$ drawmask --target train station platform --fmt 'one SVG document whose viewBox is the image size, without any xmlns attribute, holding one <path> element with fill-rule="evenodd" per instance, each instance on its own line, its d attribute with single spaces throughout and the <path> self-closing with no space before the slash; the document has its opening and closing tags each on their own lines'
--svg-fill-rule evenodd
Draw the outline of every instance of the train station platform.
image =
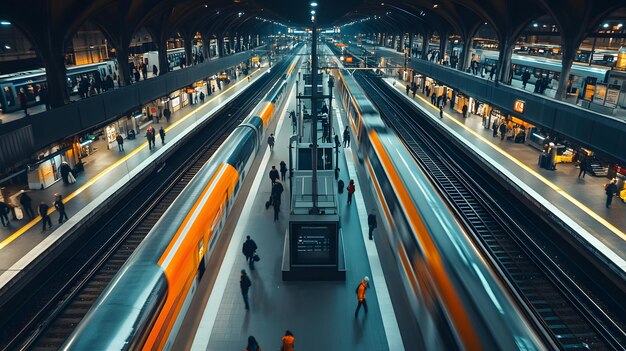
<svg viewBox="0 0 626 351">
<path fill-rule="evenodd" d="M 157 132 L 161 126 L 166 130 L 165 145 L 157 137 L 155 149 L 149 150 L 144 133 L 138 134 L 135 140 L 124 140 L 124 151 L 118 151 L 117 147 L 107 149 L 105 141 L 93 142 L 99 150 L 85 160 L 84 171 L 76 176 L 76 184 L 65 184 L 60 181 L 44 190 L 28 191 L 35 211 L 41 201 L 50 205 L 49 213 L 53 224 L 52 228 L 42 232 L 41 216 L 38 216 L 29 221 L 27 217 L 20 221 L 10 220 L 10 227 L 0 227 L 0 296 L 14 284 L 15 277 L 26 275 L 32 263 L 38 260 L 67 235 L 75 230 L 101 208 L 106 208 L 110 199 L 118 191 L 123 191 L 128 183 L 156 169 L 161 162 L 198 126 L 212 118 L 221 106 L 244 92 L 256 79 L 267 71 L 268 66 L 250 72 L 250 80 L 243 76 L 227 85 L 222 85 L 221 90 L 207 96 L 203 104 L 188 105 L 173 113 L 169 123 L 163 118 L 158 124 L 154 120 L 152 125 Z M 70 219 L 60 225 L 52 203 L 55 192 L 64 195 L 65 208 Z M 16 188 L 13 195 L 20 195 Z"/>
<path fill-rule="evenodd" d="M 376 54 L 384 57 L 388 59 L 391 58 L 394 60 L 390 64 L 402 66 L 404 62 L 404 53 L 395 50 L 391 48 L 378 46 L 364 45 L 363 47 L 369 50 L 376 52 Z M 536 95 L 542 95 L 547 98 L 551 99 L 555 99 L 556 93 L 556 84 L 552 84 L 541 94 L 535 92 L 535 86 L 533 82 L 528 82 L 524 88 L 522 81 L 517 79 L 512 79 L 509 86 L 522 90 L 528 93 L 533 93 Z M 489 71 L 483 72 L 479 70 L 477 74 L 472 74 L 471 71 L 466 72 L 460 71 L 459 72 L 471 76 L 493 81 L 495 77 L 491 76 Z M 567 96 L 569 97 L 562 101 L 582 108 L 580 101 L 574 97 Z M 535 60 L 550 61 L 554 61 L 561 65 L 560 61 L 546 58 L 537 58 L 530 56 L 521 56 L 533 63 Z M 411 60 L 419 60 L 422 58 L 416 57 L 410 57 Z M 495 52 L 496 57 L 499 52 Z"/>
<path fill-rule="evenodd" d="M 26 117 L 26 116 L 23 110 L 16 110 L 18 111 L 0 113 L 0 123 L 9 123 L 22 118 Z M 45 104 L 40 104 L 28 107 L 27 111 L 29 115 L 35 115 L 46 111 L 46 107 Z M 69 96 L 70 102 L 74 102 L 82 100 L 82 99 L 78 94 L 74 94 Z M 156 77 L 153 73 L 151 69 L 147 72 L 147 79 L 150 79 Z M 114 89 L 119 89 L 118 81 L 114 80 Z M 216 56 L 210 58 L 204 61 L 209 61 L 218 59 L 220 58 Z M 177 66 L 172 68 L 172 72 L 173 71 L 184 69 Z M 141 78 L 140 81 L 146 80 Z M 76 67 L 81 67 L 79 66 L 73 66 Z"/>
<path fill-rule="evenodd" d="M 579 169 L 572 163 L 567 164 L 559 163 L 554 171 L 538 167 L 540 151 L 526 144 L 493 137 L 493 131 L 489 128 L 484 127 L 482 118 L 469 112 L 467 118 L 463 118 L 462 114 L 450 108 L 450 103 L 444 109 L 444 119 L 439 119 L 439 109 L 435 107 L 425 95 L 418 91 L 415 97 L 405 93 L 406 82 L 393 78 L 385 78 L 386 82 L 436 123 L 448 134 L 478 158 L 483 160 L 493 172 L 512 185 L 541 210 L 570 232 L 572 236 L 587 247 L 622 276 L 626 275 L 626 206 L 619 198 L 615 198 L 610 209 L 605 207 L 606 195 L 603 187 L 610 180 L 604 177 L 595 177 L 588 173 L 585 178 L 578 178 Z"/>
<path fill-rule="evenodd" d="M 345 248 L 346 281 L 283 281 L 281 271 L 284 240 L 289 223 L 290 181 L 287 177 L 283 183 L 282 206 L 278 221 L 273 221 L 273 208 L 266 210 L 264 204 L 269 197 L 271 188 L 268 173 L 272 165 L 278 168 L 281 159 L 288 163 L 289 142 L 292 132 L 287 112 L 295 109 L 295 88 L 289 92 L 289 101 L 269 130 L 275 130 L 276 143 L 272 153 L 267 147 L 258 157 L 260 161 L 248 193 L 242 192 L 234 206 L 242 205 L 238 218 L 229 218 L 225 231 L 233 233 L 223 259 L 216 266 L 214 283 L 201 282 L 198 289 L 207 289 L 207 293 L 199 293 L 190 306 L 188 315 L 172 349 L 211 350 L 245 349 L 248 336 L 253 335 L 264 350 L 280 349 L 282 336 L 289 329 L 295 336 L 295 350 L 404 350 L 401 334 L 414 342 L 417 331 L 409 329 L 410 323 L 398 323 L 398 309 L 407 311 L 406 305 L 395 306 L 398 301 L 388 287 L 393 276 L 385 270 L 385 261 L 391 265 L 394 261 L 379 255 L 386 236 L 381 225 L 375 232 L 375 240 L 368 240 L 367 218 L 368 204 L 372 204 L 371 195 L 363 194 L 358 181 L 358 164 L 354 163 L 351 148 L 340 149 L 340 178 L 347 184 L 349 179 L 355 179 L 357 189 L 352 205 L 347 205 L 347 193 L 339 194 L 339 213 Z M 364 277 L 369 275 L 371 284 L 366 296 L 369 310 L 367 316 L 362 309 L 357 319 L 353 316 L 357 304 L 355 289 Z M 257 243 L 260 260 L 251 271 L 241 251 L 247 234 Z M 247 270 L 252 285 L 249 292 L 250 310 L 246 312 L 239 285 L 241 269 Z M 335 130 L 343 130 L 344 122 L 336 121 Z"/>
</svg>

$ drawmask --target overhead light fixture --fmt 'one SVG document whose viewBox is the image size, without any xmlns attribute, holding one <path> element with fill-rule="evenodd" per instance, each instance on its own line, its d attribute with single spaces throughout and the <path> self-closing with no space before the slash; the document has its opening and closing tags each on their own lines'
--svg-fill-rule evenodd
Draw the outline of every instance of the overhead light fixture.
<svg viewBox="0 0 626 351">
<path fill-rule="evenodd" d="M 3 21 L 0 21 L 0 25 L 2 25 L 6 26 L 11 25 L 11 22 L 5 20 L 1 20 Z"/>
<path fill-rule="evenodd" d="M 604 28 L 608 28 L 609 26 L 608 22 L 607 24 L 606 22 L 603 26 Z"/>
<path fill-rule="evenodd" d="M 314 22 L 315 21 L 315 17 L 313 14 L 311 17 L 311 21 Z"/>
<path fill-rule="evenodd" d="M 206 8 L 208 8 L 208 5 L 206 4 L 203 6 Z"/>
<path fill-rule="evenodd" d="M 433 7 L 434 8 L 438 8 L 439 5 L 438 4 L 434 4 Z"/>
<path fill-rule="evenodd" d="M 311 12 L 311 15 L 315 15 L 316 11 L 315 13 L 315 10 L 311 10 L 310 14 Z"/>
<path fill-rule="evenodd" d="M 318 3 L 317 5 L 317 2 L 311 2 L 310 5 L 312 7 L 317 7 Z"/>
<path fill-rule="evenodd" d="M 619 28 L 621 28 L 623 25 L 623 23 L 620 23 L 616 26 Z"/>
<path fill-rule="evenodd" d="M 10 50 L 11 48 L 11 46 L 7 44 L 6 43 L 4 47 L 6 48 L 4 49 Z"/>
<path fill-rule="evenodd" d="M 534 28 L 538 27 L 538 23 L 534 23 L 533 26 L 534 27 L 536 27 Z"/>
</svg>

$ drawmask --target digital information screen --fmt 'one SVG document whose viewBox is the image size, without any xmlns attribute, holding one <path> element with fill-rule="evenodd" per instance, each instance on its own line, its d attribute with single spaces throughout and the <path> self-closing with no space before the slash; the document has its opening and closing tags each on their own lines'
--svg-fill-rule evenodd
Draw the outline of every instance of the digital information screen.
<svg viewBox="0 0 626 351">
<path fill-rule="evenodd" d="M 335 223 L 293 223 L 292 228 L 291 246 L 292 256 L 291 258 L 293 266 L 302 265 L 325 265 L 337 265 L 337 232 Z"/>
</svg>

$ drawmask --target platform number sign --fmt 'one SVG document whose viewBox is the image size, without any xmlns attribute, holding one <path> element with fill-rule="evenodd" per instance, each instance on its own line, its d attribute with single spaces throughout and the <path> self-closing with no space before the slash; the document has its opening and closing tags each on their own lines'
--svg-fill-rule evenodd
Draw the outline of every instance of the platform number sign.
<svg viewBox="0 0 626 351">
<path fill-rule="evenodd" d="M 519 113 L 523 113 L 525 108 L 525 101 L 519 100 L 515 100 L 514 107 L 514 111 L 515 111 Z"/>
</svg>

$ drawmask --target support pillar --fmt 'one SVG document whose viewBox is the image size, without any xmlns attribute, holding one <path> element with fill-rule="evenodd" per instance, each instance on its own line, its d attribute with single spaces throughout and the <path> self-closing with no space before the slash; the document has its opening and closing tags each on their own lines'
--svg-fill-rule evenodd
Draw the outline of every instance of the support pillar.
<svg viewBox="0 0 626 351">
<path fill-rule="evenodd" d="M 423 42 L 421 56 L 422 59 L 427 60 L 428 50 L 428 45 L 430 37 L 432 33 L 430 31 L 426 31 L 422 34 L 423 40 Z"/>
<path fill-rule="evenodd" d="M 206 35 L 203 35 L 202 38 L 202 53 L 205 60 L 208 60 L 210 57 L 210 47 L 209 49 L 210 43 L 210 39 L 206 39 Z"/>
<path fill-rule="evenodd" d="M 383 46 L 384 44 L 384 34 L 382 33 L 378 33 L 378 46 Z"/>
<path fill-rule="evenodd" d="M 471 51 L 473 44 L 473 38 L 468 38 L 465 42 L 463 47 L 462 56 L 460 61 L 458 65 L 459 66 L 459 70 L 464 71 L 466 71 L 470 64 L 471 56 Z"/>
<path fill-rule="evenodd" d="M 187 33 L 184 37 L 184 44 L 185 58 L 185 62 L 186 66 L 190 66 L 193 65 L 192 45 L 193 37 L 192 35 L 187 35 Z"/>
<path fill-rule="evenodd" d="M 510 84 L 511 61 L 512 55 L 512 51 L 514 43 L 514 40 L 507 37 L 504 37 L 500 42 L 500 50 L 497 70 L 498 74 L 498 81 L 506 84 Z"/>
<path fill-rule="evenodd" d="M 170 69 L 169 63 L 167 59 L 167 39 L 163 39 L 157 44 L 157 48 L 159 60 L 159 73 L 158 71 L 159 76 L 164 75 L 168 73 Z"/>
<path fill-rule="evenodd" d="M 409 32 L 408 44 L 409 50 L 408 48 L 410 57 L 413 57 L 413 33 L 411 32 Z"/>
<path fill-rule="evenodd" d="M 49 105 L 53 108 L 60 107 L 69 103 L 69 93 L 67 87 L 67 79 L 65 63 L 65 57 L 62 46 L 56 44 L 54 49 L 42 54 L 41 57 L 46 69 L 47 87 L 47 97 Z"/>
<path fill-rule="evenodd" d="M 562 60 L 561 62 L 562 66 L 559 80 L 555 97 L 556 99 L 563 100 L 567 97 L 567 87 L 569 82 L 569 78 L 572 65 L 574 61 L 577 50 L 578 45 L 574 45 L 569 42 L 563 46 L 562 56 Z"/>
<path fill-rule="evenodd" d="M 217 37 L 217 54 L 219 58 L 224 57 L 224 40 L 223 36 L 219 35 Z"/>
<path fill-rule="evenodd" d="M 439 49 L 440 53 L 439 57 L 442 63 L 445 57 L 448 44 L 448 36 L 447 31 L 442 31 L 440 35 L 440 45 Z"/>
<path fill-rule="evenodd" d="M 120 86 L 126 86 L 132 83 L 131 73 L 129 65 L 128 52 L 128 45 L 124 44 L 120 44 L 116 49 L 116 57 L 118 64 L 119 82 Z"/>
</svg>

